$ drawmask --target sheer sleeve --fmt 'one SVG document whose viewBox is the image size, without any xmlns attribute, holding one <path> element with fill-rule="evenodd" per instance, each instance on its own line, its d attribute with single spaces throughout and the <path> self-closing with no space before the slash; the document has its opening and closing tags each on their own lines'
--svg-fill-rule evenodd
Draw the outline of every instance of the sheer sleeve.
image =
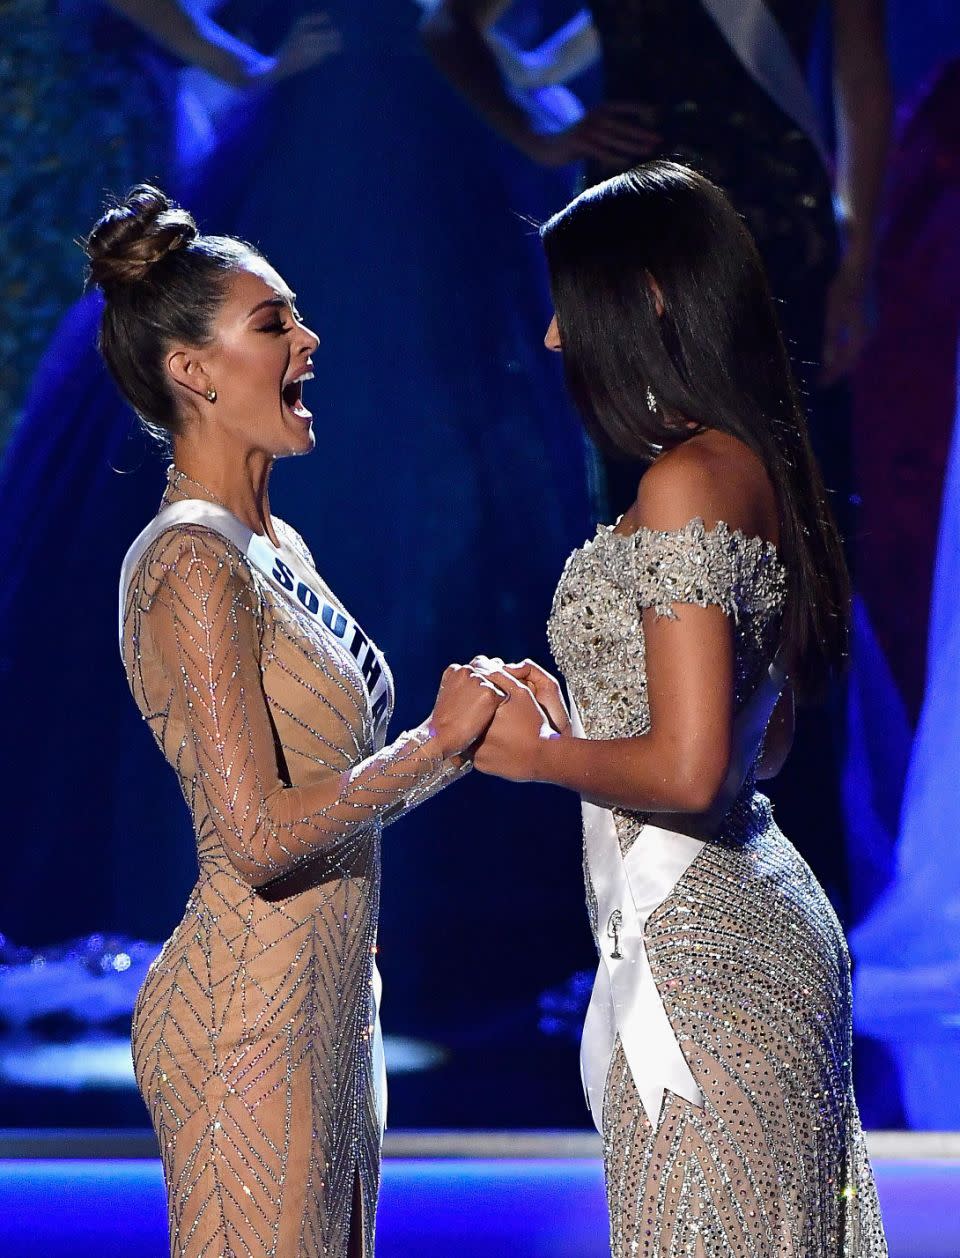
<svg viewBox="0 0 960 1258">
<path fill-rule="evenodd" d="M 427 726 L 403 734 L 390 745 L 342 773 L 329 771 L 298 787 L 285 784 L 279 771 L 274 730 L 260 678 L 260 601 L 250 571 L 230 543 L 204 528 L 177 531 L 176 544 L 164 546 L 161 576 L 144 622 L 151 646 L 176 689 L 195 763 L 196 788 L 229 858 L 245 881 L 258 886 L 282 875 L 323 848 L 380 819 L 393 819 L 446 783 L 457 772 L 440 756 Z"/>
</svg>

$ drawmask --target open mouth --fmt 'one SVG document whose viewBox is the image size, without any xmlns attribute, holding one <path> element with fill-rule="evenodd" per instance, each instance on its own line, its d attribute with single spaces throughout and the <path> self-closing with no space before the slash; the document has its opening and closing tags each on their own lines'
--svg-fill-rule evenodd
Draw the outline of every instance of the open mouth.
<svg viewBox="0 0 960 1258">
<path fill-rule="evenodd" d="M 312 419 L 312 414 L 305 406 L 302 399 L 302 389 L 305 382 L 313 379 L 313 372 L 308 370 L 282 387 L 281 395 L 284 405 L 293 415 L 302 420 Z"/>
</svg>

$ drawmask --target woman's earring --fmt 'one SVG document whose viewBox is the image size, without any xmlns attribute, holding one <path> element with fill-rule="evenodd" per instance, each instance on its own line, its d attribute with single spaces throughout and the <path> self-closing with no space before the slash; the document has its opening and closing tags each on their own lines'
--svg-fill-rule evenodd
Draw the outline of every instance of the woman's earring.
<svg viewBox="0 0 960 1258">
<path fill-rule="evenodd" d="M 212 403 L 217 400 L 217 393 L 215 388 L 210 387 L 212 388 L 208 388 L 205 395 L 207 400 Z"/>
<path fill-rule="evenodd" d="M 647 405 L 650 412 L 655 414 L 657 410 L 657 401 L 651 386 L 648 384 L 646 388 L 646 392 L 645 396 Z"/>
</svg>

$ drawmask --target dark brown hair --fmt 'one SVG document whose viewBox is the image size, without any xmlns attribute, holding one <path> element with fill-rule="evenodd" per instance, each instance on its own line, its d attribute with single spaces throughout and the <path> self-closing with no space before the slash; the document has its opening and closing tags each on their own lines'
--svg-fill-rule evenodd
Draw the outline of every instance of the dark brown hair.
<svg viewBox="0 0 960 1258">
<path fill-rule="evenodd" d="M 88 284 L 101 288 L 105 301 L 98 341 L 99 349 L 118 387 L 151 433 L 164 441 L 180 430 L 181 419 L 164 365 L 166 351 L 175 342 L 199 347 L 210 342 L 213 322 L 225 296 L 229 277 L 258 252 L 251 246 L 234 238 L 201 235 L 190 213 L 173 204 L 160 189 L 148 184 L 141 184 L 103 214 L 83 243 L 89 261 Z"/>
<path fill-rule="evenodd" d="M 775 488 L 780 514 L 780 553 L 789 573 L 782 639 L 800 697 L 814 697 L 846 661 L 849 631 L 849 581 L 840 539 L 817 466 L 763 266 L 751 236 L 726 196 L 710 181 L 677 163 L 656 160 L 585 191 L 542 227 L 568 385 L 588 432 L 598 444 L 622 456 L 651 459 L 694 434 L 675 417 L 731 434 L 759 455 Z M 650 279 L 659 286 L 665 309 L 659 316 Z M 648 387 L 658 403 L 652 411 L 645 400 Z"/>
</svg>

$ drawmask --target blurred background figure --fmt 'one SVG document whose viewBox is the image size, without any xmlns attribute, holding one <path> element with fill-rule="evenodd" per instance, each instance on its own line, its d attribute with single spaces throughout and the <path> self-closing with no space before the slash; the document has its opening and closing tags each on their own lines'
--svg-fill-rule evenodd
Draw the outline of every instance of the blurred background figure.
<svg viewBox="0 0 960 1258">
<path fill-rule="evenodd" d="M 535 49 L 506 59 L 489 33 L 511 6 L 507 0 L 442 0 L 424 20 L 423 39 L 436 64 L 497 132 L 535 162 L 549 167 L 582 160 L 588 185 L 633 164 L 642 156 L 671 156 L 709 176 L 728 193 L 758 242 L 810 417 L 812 438 L 842 531 L 849 544 L 853 531 L 848 374 L 866 339 L 868 286 L 891 111 L 881 0 L 833 0 L 826 13 L 818 0 L 733 0 L 595 0 Z M 803 836 L 804 851 L 840 913 L 846 917 L 847 894 L 842 797 L 844 696 L 836 686 L 824 708 L 800 710 L 795 754 L 770 791 L 787 832 Z M 546 124 L 508 89 L 504 70 L 517 63 L 529 82 L 544 86 L 573 78 L 598 59 L 602 62 L 601 101 L 575 119 Z M 593 505 L 599 520 L 613 520 L 632 504 L 643 467 L 590 450 Z M 822 110 L 808 82 L 811 60 L 817 47 L 831 49 L 834 111 Z"/>
<path fill-rule="evenodd" d="M 121 192 L 145 176 L 166 177 L 173 162 L 178 70 L 191 65 L 238 92 L 254 92 L 319 63 L 339 49 L 339 35 L 325 15 L 314 15 L 296 24 L 272 55 L 263 55 L 219 26 L 205 10 L 217 7 L 215 0 L 12 0 L 0 8 L 0 113 L 5 121 L 0 137 L 0 300 L 4 309 L 0 342 L 0 447 L 16 422 L 32 373 L 60 318 L 82 290 L 83 272 L 76 241 L 99 212 L 106 189 Z M 193 126 L 201 124 L 194 107 Z"/>
<path fill-rule="evenodd" d="M 103 299 L 98 291 L 82 296 L 85 269 L 78 239 L 96 219 L 107 199 L 148 175 L 190 193 L 199 211 L 219 216 L 233 208 L 271 134 L 278 86 L 325 62 L 340 50 L 341 33 L 324 14 L 281 15 L 261 0 L 247 0 L 241 16 L 267 48 L 280 41 L 276 55 L 264 56 L 197 8 L 170 0 L 118 0 L 118 4 L 17 4 L 0 8 L 10 56 L 2 61 L 2 99 L 20 103 L 5 116 L 1 270 L 4 397 L 24 401 L 0 460 L 0 541 L 13 556 L 0 595 L 0 694 L 20 720 L 6 725 L 0 739 L 6 772 L 33 792 L 39 767 L 30 747 L 39 736 L 56 768 L 57 786 L 48 792 L 42 818 L 25 800 L 13 823 L 33 838 L 16 859 L 19 876 L 34 884 L 56 865 L 63 877 L 50 880 L 52 921 L 11 905 L 3 925 L 19 943 L 49 942 L 96 928 L 119 928 L 107 905 L 124 884 L 110 835 L 136 826 L 149 847 L 181 832 L 176 791 L 160 776 L 148 811 L 129 789 L 143 751 L 117 672 L 116 645 L 105 629 L 115 618 L 117 574 L 125 543 L 148 519 L 163 488 L 164 463 L 114 389 L 95 345 Z M 69 614 L 71 645 L 87 655 L 88 666 L 80 670 L 62 650 L 64 628 L 45 616 L 47 593 L 36 573 L 52 569 L 85 575 L 84 606 Z M 93 702 L 99 712 L 98 730 L 79 755 L 69 749 L 76 732 L 70 720 Z M 157 901 L 179 884 L 183 866 L 173 858 L 157 860 Z M 159 935 L 165 915 L 150 922 L 129 921 L 133 930 Z M 30 679 L 46 678 L 35 706 L 24 702 Z M 99 875 L 87 865 L 92 850 L 100 852 Z M 82 879 L 85 897 L 72 894 Z"/>
<path fill-rule="evenodd" d="M 584 160 L 588 184 L 630 166 L 641 156 L 673 156 L 701 170 L 729 193 L 761 247 L 796 364 L 809 391 L 831 385 L 848 372 L 862 346 L 866 328 L 865 304 L 889 126 L 890 100 L 881 0 L 832 0 L 828 32 L 818 30 L 819 0 L 782 0 L 772 3 L 729 4 L 719 0 L 595 2 L 532 52 L 502 51 L 505 41 L 487 33 L 512 5 L 504 0 L 441 0 L 425 20 L 422 34 L 435 62 L 496 130 L 534 161 L 549 166 Z M 552 129 L 508 91 L 501 72 L 516 67 L 529 84 L 544 86 L 573 78 L 599 57 L 603 66 L 603 101 L 578 117 L 559 118 Z M 826 33 L 832 41 L 836 139 L 831 139 L 806 78 L 816 39 Z M 606 513 L 620 513 L 635 497 L 638 469 L 607 462 L 600 500 Z M 833 432 L 820 443 L 831 452 L 839 441 Z M 847 489 L 847 481 L 832 477 L 837 490 Z"/>
<path fill-rule="evenodd" d="M 862 922 L 850 941 L 859 966 L 856 1005 L 861 1032 L 888 1043 L 903 1087 L 903 1113 L 896 1107 L 896 1087 L 876 1088 L 873 1117 L 877 1126 L 960 1127 L 960 1099 L 951 1082 L 960 1059 L 960 864 L 957 848 L 956 680 L 960 648 L 957 593 L 960 585 L 960 460 L 957 378 L 960 303 L 960 58 L 945 61 L 906 102 L 899 120 L 877 253 L 877 324 L 854 376 L 854 445 L 856 482 L 862 504 L 856 559 L 858 572 L 847 775 L 847 846 L 858 875 L 851 879 L 852 917 Z"/>
</svg>

